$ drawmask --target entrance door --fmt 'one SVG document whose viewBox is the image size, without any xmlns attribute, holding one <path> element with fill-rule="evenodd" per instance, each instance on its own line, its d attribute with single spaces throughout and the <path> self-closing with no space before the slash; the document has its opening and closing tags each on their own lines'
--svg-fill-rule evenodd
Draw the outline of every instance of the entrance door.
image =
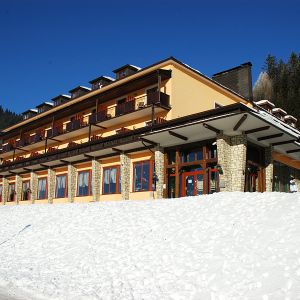
<svg viewBox="0 0 300 300">
<path fill-rule="evenodd" d="M 197 172 L 186 172 L 182 173 L 182 196 L 191 196 L 202 195 L 204 191 L 204 173 L 203 171 Z"/>
</svg>

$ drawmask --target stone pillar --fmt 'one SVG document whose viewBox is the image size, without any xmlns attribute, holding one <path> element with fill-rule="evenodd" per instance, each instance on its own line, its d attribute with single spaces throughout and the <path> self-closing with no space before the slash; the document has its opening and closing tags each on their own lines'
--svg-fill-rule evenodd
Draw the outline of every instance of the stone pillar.
<svg viewBox="0 0 300 300">
<path fill-rule="evenodd" d="M 4 205 L 7 201 L 8 199 L 9 194 L 8 196 L 9 188 L 9 183 L 7 178 L 3 177 L 2 182 L 3 187 L 2 196 L 2 200 Z"/>
<path fill-rule="evenodd" d="M 36 173 L 32 171 L 31 170 L 30 177 L 30 191 L 31 191 L 30 195 L 30 199 L 32 204 L 34 203 L 37 197 L 38 187 L 38 178 Z"/>
<path fill-rule="evenodd" d="M 246 159 L 247 147 L 247 140 L 246 135 L 242 134 L 243 135 L 239 135 L 231 137 L 231 157 L 230 161 L 231 175 L 231 191 L 237 191 L 244 192 L 245 180 Z"/>
<path fill-rule="evenodd" d="M 120 154 L 121 172 L 121 190 L 122 198 L 123 200 L 127 200 L 129 199 L 130 187 L 130 170 L 131 160 L 128 156 L 123 153 Z"/>
<path fill-rule="evenodd" d="M 71 164 L 69 164 L 68 167 L 68 201 L 70 202 L 74 202 L 74 200 L 76 193 L 76 168 Z"/>
<path fill-rule="evenodd" d="M 266 192 L 272 192 L 273 188 L 273 164 L 272 153 L 273 149 L 271 145 L 270 147 L 265 148 L 265 180 L 266 180 L 265 184 L 266 188 Z"/>
<path fill-rule="evenodd" d="M 159 147 L 158 146 L 155 150 L 155 166 L 156 182 L 156 186 L 155 199 L 159 199 L 163 198 L 164 192 L 164 174 L 165 170 L 164 165 L 164 153 L 163 148 Z"/>
<path fill-rule="evenodd" d="M 230 137 L 221 134 L 217 136 L 218 163 L 222 168 L 224 174 L 220 174 L 220 191 L 244 191 L 245 177 L 246 160 L 247 142 L 246 136 L 244 134 Z"/>
<path fill-rule="evenodd" d="M 52 204 L 55 197 L 55 192 L 56 176 L 55 177 L 56 172 L 53 169 L 49 168 L 48 171 L 48 203 Z"/>
<path fill-rule="evenodd" d="M 93 201 L 99 201 L 100 199 L 101 182 L 100 167 L 101 166 L 100 162 L 95 159 L 93 159 L 92 162 L 92 189 Z"/>
<path fill-rule="evenodd" d="M 231 177 L 229 168 L 230 158 L 230 137 L 226 136 L 221 133 L 217 137 L 217 147 L 218 165 L 220 165 L 222 169 L 223 173 L 224 174 L 219 174 L 220 190 L 221 192 L 226 191 L 230 191 L 231 183 Z"/>
<path fill-rule="evenodd" d="M 19 204 L 19 203 L 22 199 L 22 177 L 20 175 L 16 175 L 15 178 L 15 185 L 16 199 L 16 203 Z"/>
</svg>

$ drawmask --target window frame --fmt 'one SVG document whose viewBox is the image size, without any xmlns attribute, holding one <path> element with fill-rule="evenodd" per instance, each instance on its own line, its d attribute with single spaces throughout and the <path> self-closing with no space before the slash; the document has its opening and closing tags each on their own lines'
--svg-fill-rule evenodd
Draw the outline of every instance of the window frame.
<svg viewBox="0 0 300 300">
<path fill-rule="evenodd" d="M 92 187 L 91 183 L 92 179 L 92 171 L 90 168 L 89 170 L 85 170 L 77 171 L 77 182 L 76 197 L 84 197 L 91 196 L 92 194 Z M 82 173 L 89 173 L 88 188 L 88 194 L 86 195 L 79 195 L 79 175 Z"/>
<path fill-rule="evenodd" d="M 37 193 L 37 200 L 44 200 L 48 199 L 48 178 L 46 177 L 40 177 L 39 179 L 38 177 L 38 181 L 37 188 L 38 186 Z M 45 198 L 39 198 L 39 182 L 40 180 L 44 180 L 45 179 L 46 181 L 46 189 Z"/>
<path fill-rule="evenodd" d="M 155 186 L 153 189 L 153 180 L 154 168 L 155 168 L 154 164 L 155 164 L 153 159 L 147 159 L 149 160 L 145 160 L 134 162 L 133 165 L 133 169 L 132 192 L 144 192 L 151 191 L 155 190 Z M 139 164 L 143 165 L 144 164 L 148 162 L 149 164 L 149 182 L 148 189 L 146 190 L 140 189 L 142 190 L 135 190 L 135 166 Z M 142 187 L 142 168 L 141 172 L 141 176 L 140 180 L 141 186 Z"/>
<path fill-rule="evenodd" d="M 62 173 L 64 174 L 60 174 L 56 175 L 55 182 L 55 198 L 58 199 L 67 198 L 68 196 L 68 174 L 66 173 Z M 61 177 L 64 176 L 66 177 L 66 182 L 65 186 L 64 197 L 56 197 L 58 196 L 57 193 L 57 177 Z"/>
<path fill-rule="evenodd" d="M 102 178 L 102 194 L 105 195 L 117 194 L 121 194 L 122 186 L 120 180 L 121 174 L 121 170 L 120 165 L 115 165 L 111 166 L 103 167 Z M 105 175 L 104 175 L 106 170 L 110 170 L 114 168 L 116 168 L 116 192 L 112 193 L 110 192 L 108 193 L 104 192 L 104 179 Z M 110 187 L 110 182 L 109 185 Z M 110 176 L 110 173 L 109 174 Z"/>
</svg>

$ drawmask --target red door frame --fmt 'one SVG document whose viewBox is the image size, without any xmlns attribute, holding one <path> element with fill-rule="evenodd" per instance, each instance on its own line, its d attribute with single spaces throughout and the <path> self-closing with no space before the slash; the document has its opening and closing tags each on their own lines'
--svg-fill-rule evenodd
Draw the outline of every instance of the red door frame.
<svg viewBox="0 0 300 300">
<path fill-rule="evenodd" d="M 204 170 L 200 170 L 202 171 L 198 171 L 184 172 L 182 174 L 182 183 L 181 187 L 182 187 L 181 195 L 182 197 L 186 197 L 186 180 L 185 180 L 187 176 L 194 176 L 194 182 L 195 180 L 195 176 L 198 175 L 203 175 L 203 194 L 206 194 L 205 185 L 206 187 L 206 181 L 205 174 Z M 196 185 L 194 185 L 194 196 L 196 196 Z"/>
</svg>

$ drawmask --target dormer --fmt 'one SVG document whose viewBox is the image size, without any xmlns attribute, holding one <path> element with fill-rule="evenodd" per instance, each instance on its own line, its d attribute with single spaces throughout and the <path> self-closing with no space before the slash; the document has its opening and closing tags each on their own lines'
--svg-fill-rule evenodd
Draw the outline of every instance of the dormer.
<svg viewBox="0 0 300 300">
<path fill-rule="evenodd" d="M 112 78 L 107 76 L 101 76 L 97 78 L 90 81 L 89 82 L 92 86 L 92 90 L 94 90 L 102 88 L 102 87 L 107 85 L 113 82 L 114 81 L 116 80 Z"/>
<path fill-rule="evenodd" d="M 280 108 L 273 108 L 272 111 L 273 115 L 277 117 L 279 119 L 283 121 L 284 121 L 284 116 L 288 115 L 287 114 L 287 112 Z"/>
<path fill-rule="evenodd" d="M 37 115 L 38 111 L 37 109 L 30 109 L 22 113 L 23 120 L 26 120 L 36 115 Z"/>
<path fill-rule="evenodd" d="M 290 115 L 286 115 L 284 118 L 284 121 L 289 125 L 295 128 L 296 127 L 297 119 L 294 117 Z"/>
<path fill-rule="evenodd" d="M 38 113 L 42 113 L 52 108 L 53 108 L 54 104 L 51 102 L 45 102 L 37 106 L 36 107 L 38 111 Z"/>
<path fill-rule="evenodd" d="M 75 88 L 69 91 L 69 92 L 71 95 L 71 99 L 77 98 L 91 91 L 91 89 L 87 87 L 81 86 L 79 86 Z"/>
<path fill-rule="evenodd" d="M 261 100 L 256 102 L 255 103 L 255 104 L 264 109 L 270 113 L 272 113 L 272 109 L 275 108 L 275 105 L 271 102 L 268 100 Z"/>
<path fill-rule="evenodd" d="M 127 64 L 113 71 L 116 75 L 116 80 L 118 80 L 131 75 L 134 74 L 140 70 L 142 68 L 132 65 Z"/>
<path fill-rule="evenodd" d="M 71 98 L 71 96 L 69 95 L 60 95 L 52 99 L 53 103 L 54 101 L 54 106 L 57 106 L 62 104 L 70 100 Z"/>
</svg>

